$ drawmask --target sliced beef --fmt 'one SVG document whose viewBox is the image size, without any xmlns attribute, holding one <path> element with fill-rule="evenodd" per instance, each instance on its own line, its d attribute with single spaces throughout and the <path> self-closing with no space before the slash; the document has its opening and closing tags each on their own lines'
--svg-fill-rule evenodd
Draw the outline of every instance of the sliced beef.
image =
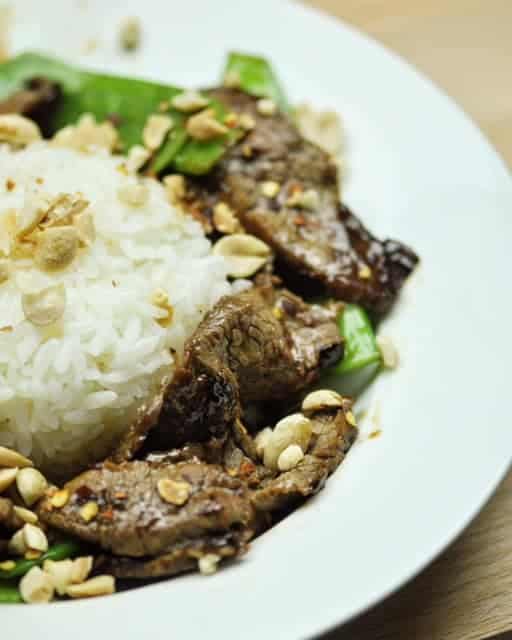
<svg viewBox="0 0 512 640">
<path fill-rule="evenodd" d="M 50 120 L 53 115 L 61 97 L 61 90 L 59 85 L 45 78 L 41 78 L 35 77 L 27 82 L 26 86 L 2 101 L 0 101 L 0 114 L 13 113 L 17 113 L 29 117 L 38 123 L 44 135 L 49 135 L 49 124 Z"/>
<path fill-rule="evenodd" d="M 145 451 L 172 449 L 188 442 L 206 441 L 212 437 L 222 437 L 234 428 L 243 440 L 243 428 L 240 423 L 258 408 L 270 403 L 289 402 L 318 378 L 322 369 L 337 362 L 342 355 L 342 344 L 336 324 L 336 311 L 316 305 L 309 305 L 288 291 L 274 288 L 271 278 L 262 278 L 255 287 L 243 293 L 224 297 L 207 315 L 186 345 L 183 364 L 177 371 L 166 392 L 158 424 L 147 433 L 151 423 L 135 424 L 112 457 L 117 461 L 131 457 L 147 436 Z"/>
<path fill-rule="evenodd" d="M 237 533 L 229 532 L 225 534 L 211 535 L 206 539 L 191 540 L 179 545 L 175 545 L 171 550 L 152 557 L 136 558 L 124 556 L 105 555 L 100 558 L 97 567 L 103 573 L 107 573 L 120 578 L 156 578 L 166 576 L 170 576 L 197 569 L 199 559 L 210 554 L 216 555 L 219 559 L 230 558 L 241 555 L 246 551 L 246 546 L 241 546 L 240 537 Z"/>
<path fill-rule="evenodd" d="M 339 299 L 361 304 L 371 311 L 382 313 L 388 310 L 394 301 L 403 283 L 419 260 L 412 250 L 395 241 L 378 241 L 339 200 L 337 169 L 335 163 L 323 150 L 302 138 L 291 119 L 283 114 L 267 117 L 259 116 L 256 107 L 256 100 L 241 92 L 225 89 L 219 89 L 211 92 L 233 112 L 251 114 L 257 125 L 245 138 L 231 148 L 211 173 L 204 177 L 190 179 L 186 203 L 190 211 L 208 222 L 215 204 L 220 201 L 228 203 L 236 213 L 245 229 L 265 241 L 274 249 L 277 259 L 277 271 L 301 292 L 325 291 Z M 280 193 L 274 197 L 263 196 L 261 186 L 266 180 L 281 184 Z M 312 189 L 316 195 L 308 207 L 299 205 L 299 194 Z"/>
<path fill-rule="evenodd" d="M 301 462 L 292 470 L 259 480 L 257 485 L 252 494 L 251 501 L 257 510 L 273 512 L 291 508 L 302 500 L 322 489 L 328 477 L 332 474 L 341 463 L 357 437 L 357 428 L 346 419 L 351 404 L 347 402 L 344 409 L 322 411 L 313 416 L 313 437 L 307 453 Z M 247 481 L 251 487 L 251 477 Z"/>
<path fill-rule="evenodd" d="M 352 414 L 352 400 L 344 399 L 342 408 L 336 409 L 324 409 L 311 415 L 313 435 L 305 457 L 294 469 L 282 473 L 266 468 L 258 458 L 248 456 L 230 436 L 223 445 L 219 442 L 195 444 L 166 452 L 148 454 L 148 460 L 169 463 L 181 457 L 222 465 L 230 476 L 239 478 L 250 490 L 252 504 L 260 514 L 281 512 L 294 506 L 323 487 L 329 475 L 333 473 L 340 464 L 356 439 L 357 433 Z M 260 530 L 270 524 L 270 520 L 260 518 L 259 523 Z"/>
<path fill-rule="evenodd" d="M 215 552 L 218 556 L 233 556 L 243 552 L 253 534 L 255 513 L 250 503 L 247 490 L 241 481 L 228 475 L 219 467 L 195 461 L 176 464 L 167 464 L 136 461 L 120 464 L 106 463 L 99 467 L 81 474 L 65 485 L 71 495 L 68 503 L 61 509 L 52 508 L 50 499 L 45 499 L 39 506 L 38 511 L 41 521 L 61 531 L 97 545 L 106 552 L 122 559 L 107 559 L 118 576 L 167 575 L 190 568 L 203 554 Z M 189 495 L 183 504 L 163 500 L 158 484 L 165 480 L 182 483 L 188 487 Z M 84 519 L 82 509 L 86 503 L 95 502 L 99 508 L 97 516 L 88 522 Z"/>
<path fill-rule="evenodd" d="M 317 379 L 322 368 L 338 361 L 342 355 L 342 344 L 335 321 L 336 313 L 316 305 L 309 305 L 288 291 L 275 289 L 267 279 L 249 291 L 223 298 L 207 315 L 186 346 L 184 362 L 167 391 L 159 423 L 149 434 L 148 450 L 171 448 L 188 441 L 198 441 L 221 436 L 239 420 L 245 418 L 245 414 L 251 407 L 290 400 Z"/>
</svg>

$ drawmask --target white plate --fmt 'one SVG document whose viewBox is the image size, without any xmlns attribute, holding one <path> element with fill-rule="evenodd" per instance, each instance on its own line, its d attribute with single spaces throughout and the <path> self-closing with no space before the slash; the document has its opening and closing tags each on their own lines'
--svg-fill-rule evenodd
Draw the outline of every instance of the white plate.
<svg viewBox="0 0 512 640">
<path fill-rule="evenodd" d="M 384 330 L 399 344 L 402 364 L 397 372 L 380 378 L 365 401 L 373 408 L 380 406 L 382 437 L 368 441 L 365 435 L 374 428 L 369 419 L 363 426 L 363 436 L 323 492 L 259 540 L 244 559 L 210 578 L 192 575 L 99 600 L 59 604 L 54 607 L 1 607 L 2 637 L 34 638 L 46 627 L 54 639 L 131 638 L 293 639 L 309 637 L 351 618 L 401 585 L 429 562 L 458 535 L 487 500 L 508 467 L 512 449 L 508 374 L 512 359 L 509 292 L 512 184 L 505 166 L 472 123 L 448 98 L 396 57 L 349 28 L 301 6 L 276 1 L 126 0 L 108 3 L 101 0 L 28 2 L 16 1 L 17 21 L 14 38 L 17 50 L 37 47 L 95 66 L 191 85 L 214 84 L 226 50 L 234 48 L 266 54 L 273 60 L 293 100 L 307 99 L 318 105 L 334 106 L 343 114 L 347 130 L 350 177 L 345 199 L 378 234 L 399 237 L 417 249 L 423 261 Z M 144 24 L 144 47 L 135 57 L 123 58 L 115 50 L 116 27 L 122 17 L 141 14 Z M 92 55 L 79 54 L 87 38 L 97 38 L 100 46 Z"/>
</svg>

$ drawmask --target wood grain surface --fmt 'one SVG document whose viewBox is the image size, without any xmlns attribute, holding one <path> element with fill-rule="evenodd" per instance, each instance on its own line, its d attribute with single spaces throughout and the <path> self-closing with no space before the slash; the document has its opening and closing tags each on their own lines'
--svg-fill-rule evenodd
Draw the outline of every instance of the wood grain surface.
<svg viewBox="0 0 512 640">
<path fill-rule="evenodd" d="M 341 18 L 373 36 L 417 66 L 453 97 L 477 122 L 508 163 L 512 167 L 512 84 L 511 80 L 512 40 L 512 0 L 309 0 L 311 4 Z M 419 576 L 394 595 L 349 625 L 324 636 L 323 640 L 477 640 L 512 628 L 512 472 L 488 505 L 457 542 Z"/>
</svg>

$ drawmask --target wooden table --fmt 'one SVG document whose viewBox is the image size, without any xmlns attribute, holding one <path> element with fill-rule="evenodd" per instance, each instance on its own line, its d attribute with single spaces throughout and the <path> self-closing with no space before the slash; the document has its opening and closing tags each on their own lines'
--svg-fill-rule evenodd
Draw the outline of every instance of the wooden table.
<svg viewBox="0 0 512 640">
<path fill-rule="evenodd" d="M 511 77 L 512 43 L 512 0 L 360 0 L 310 0 L 310 4 L 334 14 L 371 35 L 415 64 L 455 99 L 478 123 L 508 163 L 512 167 L 512 86 Z M 484 638 L 512 628 L 512 473 L 510 473 L 492 500 L 459 540 L 423 573 L 400 591 L 348 626 L 326 635 L 322 640 L 467 640 Z"/>
</svg>

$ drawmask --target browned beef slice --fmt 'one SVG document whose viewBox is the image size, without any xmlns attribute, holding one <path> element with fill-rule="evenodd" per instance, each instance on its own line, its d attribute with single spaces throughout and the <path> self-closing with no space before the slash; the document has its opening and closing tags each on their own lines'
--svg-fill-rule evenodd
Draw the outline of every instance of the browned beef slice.
<svg viewBox="0 0 512 640">
<path fill-rule="evenodd" d="M 245 487 L 241 481 L 228 475 L 219 467 L 198 462 L 188 462 L 172 465 L 136 461 L 117 465 L 110 463 L 83 473 L 65 485 L 71 494 L 68 503 L 61 509 L 52 508 L 50 499 L 44 499 L 37 509 L 41 520 L 54 528 L 99 546 L 105 551 L 115 555 L 138 558 L 168 554 L 182 557 L 188 548 L 192 558 L 217 546 L 226 555 L 233 555 L 242 551 L 253 534 L 254 513 Z M 163 501 L 158 489 L 158 481 L 168 479 L 189 484 L 190 496 L 182 506 Z M 84 504 L 92 501 L 98 503 L 99 513 L 92 521 L 86 523 L 81 512 Z"/>
<path fill-rule="evenodd" d="M 317 305 L 309 305 L 288 291 L 275 289 L 268 278 L 250 290 L 237 295 L 224 297 L 207 315 L 186 345 L 184 362 L 167 391 L 158 425 L 150 431 L 146 450 L 168 449 L 189 441 L 197 441 L 224 435 L 251 405 L 263 406 L 270 402 L 288 401 L 318 378 L 321 369 L 338 361 L 342 354 L 342 344 L 335 321 L 336 312 Z"/>
<path fill-rule="evenodd" d="M 348 423 L 346 416 L 352 406 L 352 401 L 345 399 L 342 409 L 329 409 L 317 412 L 310 416 L 313 423 L 313 436 L 307 452 L 303 460 L 292 470 L 282 473 L 268 469 L 258 459 L 248 457 L 230 437 L 222 446 L 218 443 L 206 443 L 190 445 L 167 452 L 148 454 L 148 460 L 171 462 L 179 458 L 201 460 L 210 463 L 222 464 L 230 476 L 239 477 L 251 490 L 251 500 L 258 512 L 276 512 L 292 507 L 305 498 L 315 493 L 323 487 L 328 476 L 333 473 L 341 463 L 357 437 L 357 428 L 353 426 L 351 417 Z M 264 528 L 269 522 L 259 518 L 259 528 Z"/>
<path fill-rule="evenodd" d="M 37 122 L 45 134 L 49 133 L 48 128 L 49 121 L 61 97 L 61 90 L 59 85 L 44 78 L 33 78 L 27 83 L 26 87 L 13 94 L 6 99 L 0 102 L 0 114 L 12 113 L 16 113 L 27 116 Z"/>
<path fill-rule="evenodd" d="M 190 540 L 180 546 L 176 545 L 168 552 L 164 552 L 154 557 L 137 558 L 122 556 L 107 555 L 102 557 L 97 567 L 102 572 L 108 573 L 120 578 L 153 578 L 173 575 L 197 569 L 199 559 L 208 554 L 214 554 L 222 558 L 227 558 L 242 555 L 247 547 L 242 547 L 236 533 L 227 533 L 216 536 L 212 535 L 205 540 Z"/>
<path fill-rule="evenodd" d="M 415 253 L 397 241 L 378 241 L 348 209 L 339 203 L 337 170 L 335 164 L 323 150 L 302 138 L 291 119 L 282 114 L 264 118 L 257 113 L 256 100 L 241 92 L 219 88 L 212 93 L 233 111 L 252 114 L 257 126 L 241 141 L 230 149 L 212 172 L 204 178 L 190 179 L 187 201 L 190 210 L 198 216 L 209 217 L 216 202 L 223 201 L 230 204 L 247 230 L 267 242 L 276 251 L 278 272 L 301 291 L 310 291 L 313 283 L 341 300 L 361 304 L 371 311 L 383 313 L 392 305 L 403 283 L 418 261 Z M 312 210 L 286 204 L 294 191 L 314 189 L 319 195 L 318 206 Z M 274 198 L 264 197 L 260 183 L 271 180 L 283 185 L 279 195 Z"/>
<path fill-rule="evenodd" d="M 324 485 L 328 477 L 341 463 L 357 436 L 357 429 L 347 422 L 346 414 L 350 407 L 348 402 L 344 410 L 327 410 L 316 414 L 313 418 L 313 438 L 307 453 L 301 462 L 293 469 L 271 478 L 265 478 L 260 481 L 251 496 L 251 500 L 256 509 L 262 511 L 278 511 L 293 506 L 301 500 L 319 491 Z M 249 478 L 249 487 L 251 482 Z"/>
</svg>

